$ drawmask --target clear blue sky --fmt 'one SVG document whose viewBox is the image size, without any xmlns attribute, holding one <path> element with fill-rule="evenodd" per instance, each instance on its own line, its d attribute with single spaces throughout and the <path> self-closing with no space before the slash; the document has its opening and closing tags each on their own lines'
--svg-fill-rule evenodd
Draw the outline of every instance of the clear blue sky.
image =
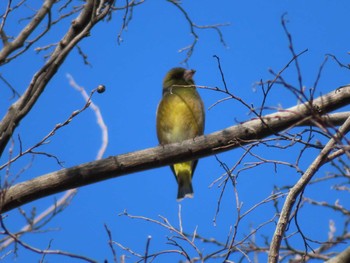
<svg viewBox="0 0 350 263">
<path fill-rule="evenodd" d="M 79 93 L 69 86 L 66 74 L 71 74 L 79 85 L 84 86 L 88 92 L 103 83 L 107 89 L 105 93 L 94 95 L 93 100 L 100 108 L 109 132 L 109 145 L 104 157 L 135 151 L 158 145 L 155 129 L 155 112 L 161 96 L 161 85 L 164 74 L 172 67 L 182 66 L 196 69 L 195 80 L 198 85 L 223 87 L 215 56 L 219 56 L 229 89 L 236 95 L 248 102 L 258 106 L 262 98 L 261 92 L 254 89 L 254 82 L 273 78 L 268 72 L 270 68 L 277 72 L 285 66 L 292 56 L 288 48 L 288 41 L 281 25 L 281 16 L 287 11 L 288 27 L 293 37 L 294 47 L 297 53 L 309 49 L 300 59 L 304 86 L 309 89 L 314 84 L 319 67 L 327 53 L 333 54 L 345 62 L 350 61 L 348 55 L 350 39 L 348 32 L 349 1 L 300 1 L 219 1 L 182 1 L 184 7 L 194 22 L 200 25 L 228 23 L 222 30 L 227 47 L 221 44 L 214 30 L 198 30 L 199 41 L 187 66 L 180 64 L 186 55 L 177 51 L 190 44 L 192 40 L 188 25 L 182 13 L 167 1 L 148 1 L 135 8 L 132 21 L 122 35 L 124 41 L 118 46 L 117 39 L 122 19 L 122 13 L 114 14 L 112 22 L 99 24 L 80 45 L 92 66 L 85 66 L 76 49 L 67 59 L 28 116 L 22 121 L 14 137 L 18 149 L 17 133 L 21 136 L 24 149 L 42 139 L 58 123 L 64 121 L 73 111 L 82 107 L 84 102 Z M 113 258 L 107 243 L 107 235 L 103 225 L 107 224 L 112 232 L 114 240 L 143 255 L 148 235 L 152 236 L 150 252 L 173 248 L 166 244 L 166 237 L 173 235 L 161 227 L 151 223 L 118 216 L 125 208 L 130 214 L 159 219 L 159 215 L 167 218 L 174 226 L 178 226 L 178 216 L 179 204 L 176 200 L 176 182 L 169 168 L 164 167 L 118 178 L 81 188 L 69 207 L 62 213 L 56 216 L 46 227 L 51 232 L 26 235 L 23 240 L 44 249 L 52 239 L 51 248 L 65 250 L 90 257 L 100 261 Z M 221 188 L 208 186 L 224 172 L 213 156 L 200 160 L 193 179 L 195 198 L 181 202 L 184 232 L 192 233 L 197 227 L 197 234 L 225 242 L 230 228 L 235 222 L 237 214 L 235 200 L 231 184 L 227 186 L 215 227 L 213 221 Z M 94 160 L 101 141 L 101 135 L 92 112 L 87 110 L 72 121 L 70 125 L 60 130 L 42 150 L 54 154 L 69 167 Z M 270 195 L 274 185 L 280 186 L 295 183 L 299 176 L 293 169 L 279 166 L 276 173 L 272 165 L 266 165 L 240 173 L 238 180 L 238 189 L 243 212 Z M 199 90 L 207 109 L 205 134 L 210 133 L 252 118 L 247 109 L 234 100 L 224 102 L 209 110 L 209 106 L 225 96 L 208 90 Z M 5 66 L 0 71 L 20 93 L 28 86 L 32 75 L 43 65 L 43 54 L 38 55 L 31 51 L 16 62 Z M 330 217 L 328 211 L 309 207 L 300 213 L 299 218 L 302 229 L 313 239 L 327 240 L 329 218 L 340 222 L 342 218 Z M 315 95 L 327 93 L 349 82 L 348 71 L 339 68 L 331 59 L 326 65 Z M 237 238 L 241 239 L 254 228 L 273 217 L 274 210 L 271 204 L 265 204 L 242 220 Z M 31 168 L 19 176 L 19 182 L 60 169 L 54 159 L 37 156 Z M 349 204 L 349 196 L 338 196 L 326 185 L 308 187 L 306 195 L 333 203 L 338 197 L 342 205 Z M 296 104 L 296 97 L 281 87 L 277 86 L 267 101 L 268 106 L 286 108 Z M 293 162 L 296 158 L 300 146 L 294 150 L 282 151 L 260 147 L 254 152 L 266 158 Z M 14 210 L 8 214 L 7 224 L 13 232 L 25 224 L 24 219 Z M 57 26 L 54 33 L 44 37 L 40 43 L 45 44 L 58 41 L 69 25 L 68 20 L 65 24 Z M 2 117 L 12 101 L 9 90 L 1 83 L 0 112 Z M 28 212 L 35 205 L 39 213 L 61 195 L 55 195 L 23 206 Z M 231 168 L 243 153 L 243 148 L 218 155 Z M 21 249 L 17 262 L 38 262 L 40 256 Z M 303 158 L 300 165 L 302 169 L 306 169 L 318 152 L 310 151 Z M 297 81 L 295 69 L 292 65 L 284 74 L 285 79 L 296 85 Z M 263 228 L 255 238 L 262 243 L 261 235 L 272 236 L 274 223 Z M 15 174 L 30 161 L 29 157 L 21 160 L 13 166 L 11 172 Z M 47 262 L 77 262 L 72 259 L 56 256 L 47 256 Z M 161 256 L 157 262 L 179 262 L 179 256 Z M 9 26 L 9 30 L 18 30 L 24 23 L 16 24 L 20 11 Z M 217 248 L 197 243 L 206 254 Z M 303 243 L 298 235 L 292 239 L 303 250 Z M 333 168 L 328 167 L 319 172 L 319 177 Z M 5 258 L 4 262 L 13 262 L 13 254 Z M 236 261 L 242 256 L 238 253 L 230 259 Z M 257 161 L 253 156 L 243 162 Z M 118 256 L 127 252 L 117 249 Z M 260 262 L 265 262 L 266 256 L 261 255 Z M 1 164 L 7 160 L 5 153 Z M 135 262 L 133 257 L 125 262 Z M 189 247 L 190 255 L 196 255 Z"/>
</svg>

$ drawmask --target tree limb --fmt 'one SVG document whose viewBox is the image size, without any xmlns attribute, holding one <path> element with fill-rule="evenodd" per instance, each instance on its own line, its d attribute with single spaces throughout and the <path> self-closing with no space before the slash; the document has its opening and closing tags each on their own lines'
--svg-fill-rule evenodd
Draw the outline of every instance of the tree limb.
<svg viewBox="0 0 350 263">
<path fill-rule="evenodd" d="M 285 231 L 289 223 L 290 217 L 291 212 L 296 201 L 299 195 L 307 185 L 312 178 L 322 165 L 327 162 L 327 158 L 334 147 L 344 136 L 350 129 L 350 116 L 344 123 L 335 134 L 328 142 L 302 176 L 294 186 L 290 188 L 289 192 L 284 204 L 272 241 L 270 247 L 269 259 L 268 262 L 271 263 L 277 263 L 281 244 Z"/>
<path fill-rule="evenodd" d="M 22 47 L 27 39 L 31 34 L 39 25 L 46 15 L 50 12 L 53 5 L 55 4 L 56 0 L 46 0 L 30 22 L 27 25 L 18 35 L 12 42 L 8 42 L 6 41 L 4 46 L 2 50 L 0 52 L 0 65 L 1 65 L 7 62 L 7 57 L 13 52 L 18 49 Z M 1 32 L 3 36 L 1 38 L 7 38 L 7 36 L 4 36 L 3 28 L 1 28 Z"/>
<path fill-rule="evenodd" d="M 340 88 L 316 99 L 311 102 L 304 103 L 260 118 L 253 119 L 244 123 L 221 130 L 205 136 L 202 136 L 179 143 L 170 144 L 110 157 L 104 159 L 91 162 L 43 175 L 2 190 L 1 195 L 0 211 L 5 212 L 37 199 L 59 192 L 132 173 L 199 158 L 215 154 L 233 149 L 284 130 L 315 115 L 315 109 L 319 112 L 326 113 L 339 108 L 350 103 L 350 85 Z"/>
<path fill-rule="evenodd" d="M 0 157 L 3 152 L 16 127 L 20 122 L 28 113 L 34 105 L 44 90 L 48 83 L 55 74 L 64 61 L 67 56 L 70 52 L 79 42 L 79 41 L 88 36 L 90 31 L 95 24 L 106 16 L 109 12 L 114 0 L 102 10 L 96 10 L 98 1 L 88 0 L 84 5 L 83 9 L 79 16 L 73 21 L 69 30 L 57 46 L 47 63 L 34 75 L 32 80 L 24 94 L 13 104 L 10 107 L 7 113 L 1 121 L 0 124 Z"/>
<path fill-rule="evenodd" d="M 349 247 L 342 252 L 333 258 L 329 259 L 331 260 L 326 261 L 326 263 L 339 263 L 350 262 L 350 247 Z"/>
</svg>

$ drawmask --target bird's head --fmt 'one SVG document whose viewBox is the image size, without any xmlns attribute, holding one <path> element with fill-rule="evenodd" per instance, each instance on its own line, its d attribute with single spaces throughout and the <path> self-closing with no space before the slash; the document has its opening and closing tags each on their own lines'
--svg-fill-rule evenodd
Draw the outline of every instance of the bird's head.
<svg viewBox="0 0 350 263">
<path fill-rule="evenodd" d="M 168 72 L 165 77 L 163 81 L 163 91 L 174 87 L 184 85 L 182 86 L 194 85 L 194 82 L 192 78 L 196 71 L 191 69 L 192 70 L 188 70 L 178 67 L 180 68 L 174 68 L 169 71 Z"/>
</svg>

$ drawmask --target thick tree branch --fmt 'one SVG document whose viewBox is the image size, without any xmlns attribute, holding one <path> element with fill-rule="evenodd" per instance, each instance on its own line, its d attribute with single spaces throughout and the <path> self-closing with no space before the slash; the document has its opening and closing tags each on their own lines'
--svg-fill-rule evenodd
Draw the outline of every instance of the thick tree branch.
<svg viewBox="0 0 350 263">
<path fill-rule="evenodd" d="M 340 112 L 327 115 L 321 116 L 321 122 L 327 124 L 327 126 L 339 126 L 343 124 L 347 119 L 350 115 L 350 112 L 348 111 L 344 111 L 346 112 Z M 307 120 L 297 125 L 300 126 L 313 126 L 315 123 L 311 120 Z"/>
<path fill-rule="evenodd" d="M 289 223 L 291 213 L 294 205 L 299 195 L 322 165 L 327 161 L 327 157 L 334 147 L 343 137 L 350 129 L 350 116 L 343 125 L 339 129 L 336 133 L 329 141 L 321 151 L 319 155 L 315 159 L 295 185 L 291 188 L 289 192 L 285 202 L 274 234 L 270 247 L 269 259 L 268 263 L 277 263 L 281 244 L 283 236 L 287 227 Z"/>
<path fill-rule="evenodd" d="M 325 262 L 328 263 L 339 263 L 350 262 L 350 247 L 349 247 L 335 257 Z"/>
<path fill-rule="evenodd" d="M 22 47 L 27 39 L 31 34 L 39 25 L 46 15 L 50 12 L 53 5 L 56 1 L 57 0 L 46 0 L 30 22 L 27 25 L 18 35 L 12 42 L 9 42 L 5 41 L 5 44 L 3 48 L 0 52 L 0 65 L 1 65 L 7 62 L 7 57 L 13 52 L 18 49 Z M 3 30 L 3 26 L 0 30 L 0 31 L 2 35 L 2 39 L 7 38 L 4 33 Z"/>
<path fill-rule="evenodd" d="M 96 10 L 98 1 L 90 0 L 85 3 L 82 11 L 78 17 L 73 22 L 70 28 L 55 50 L 46 64 L 34 75 L 32 80 L 24 94 L 13 104 L 10 107 L 7 113 L 1 121 L 0 124 L 0 157 L 3 152 L 16 127 L 32 108 L 47 85 L 62 64 L 69 53 L 83 38 L 87 36 L 94 25 L 108 14 L 114 1 L 112 1 L 111 5 L 107 5 L 103 10 Z"/>
<path fill-rule="evenodd" d="M 310 102 L 298 105 L 266 116 L 262 118 L 258 118 L 225 129 L 208 135 L 199 137 L 179 143 L 165 145 L 134 152 L 111 157 L 101 160 L 90 162 L 37 177 L 31 180 L 17 184 L 1 192 L 1 211 L 5 212 L 34 200 L 69 189 L 79 187 L 112 178 L 128 174 L 175 163 L 203 157 L 219 153 L 248 144 L 253 141 L 272 135 L 291 127 L 312 117 L 319 113 L 325 114 L 350 103 L 350 85 L 340 88 Z"/>
</svg>

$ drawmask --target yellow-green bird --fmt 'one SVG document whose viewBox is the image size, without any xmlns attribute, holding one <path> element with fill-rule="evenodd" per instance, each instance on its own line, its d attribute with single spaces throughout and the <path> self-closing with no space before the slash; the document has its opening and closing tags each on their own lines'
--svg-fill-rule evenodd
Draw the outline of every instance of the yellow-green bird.
<svg viewBox="0 0 350 263">
<path fill-rule="evenodd" d="M 158 106 L 157 113 L 157 136 L 161 145 L 172 143 L 179 142 L 204 134 L 204 125 L 205 121 L 204 106 L 200 96 L 197 91 L 194 82 L 192 78 L 196 70 L 187 70 L 183 68 L 172 68 L 166 75 L 163 81 L 163 87 L 162 98 Z M 177 180 L 178 186 L 177 200 L 187 197 L 193 197 L 192 177 L 197 164 L 198 160 L 188 161 L 189 162 L 178 163 L 170 166 Z"/>
</svg>

